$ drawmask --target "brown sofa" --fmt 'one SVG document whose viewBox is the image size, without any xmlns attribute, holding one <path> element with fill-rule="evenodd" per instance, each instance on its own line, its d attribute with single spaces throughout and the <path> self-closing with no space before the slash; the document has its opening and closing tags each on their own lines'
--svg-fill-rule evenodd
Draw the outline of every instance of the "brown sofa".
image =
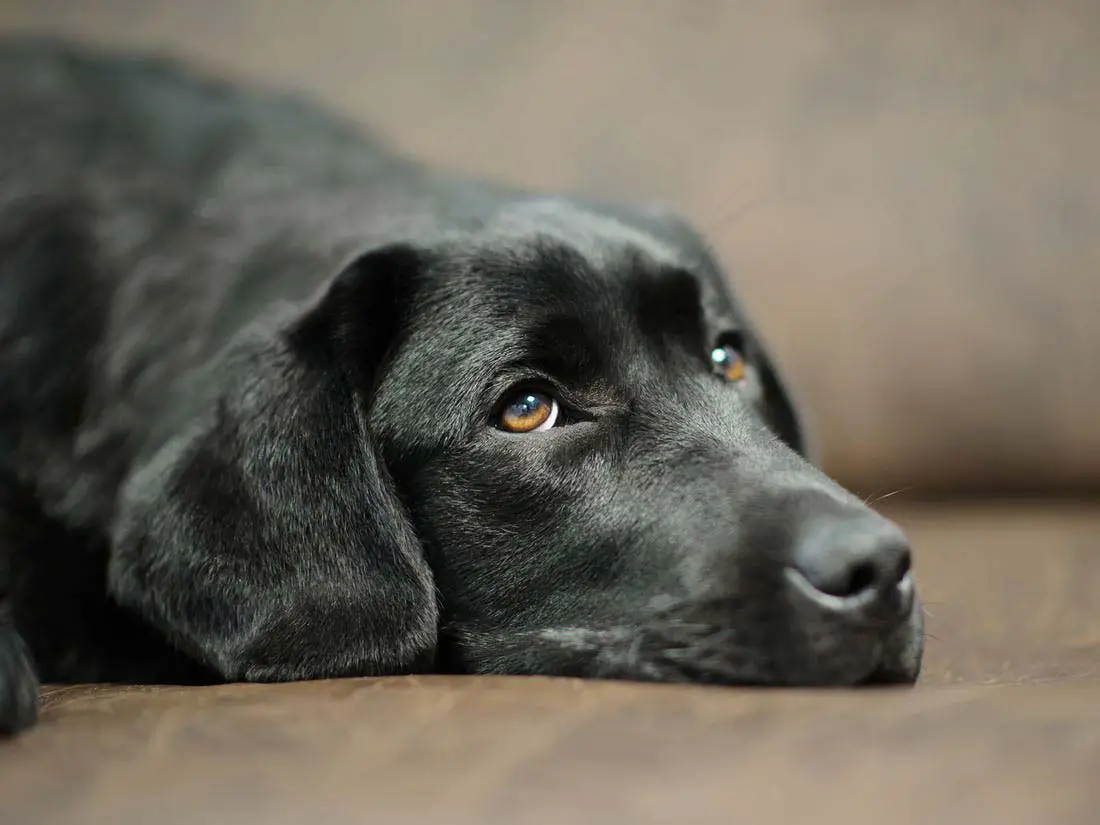
<svg viewBox="0 0 1100 825">
<path fill-rule="evenodd" d="M 293 823 L 759 823 L 965 823 L 1094 825 L 1100 812 L 1100 552 L 1100 509 L 1088 505 L 911 505 L 892 512 L 910 529 L 921 554 L 921 581 L 930 602 L 928 665 L 923 683 L 913 690 L 811 691 L 738 690 L 514 678 L 409 678 L 216 688 L 53 688 L 46 691 L 44 723 L 30 735 L 0 749 L 0 822 L 95 825 L 218 823 L 278 825 Z"/>
<path fill-rule="evenodd" d="M 1093 3 L 875 3 L 868 0 L 673 4 L 412 0 L 398 4 L 299 4 L 291 0 L 49 4 L 10 1 L 0 6 L 0 28 L 61 32 L 97 41 L 183 51 L 231 73 L 311 90 L 425 157 L 482 174 L 554 188 L 671 201 L 696 219 L 731 265 L 812 417 L 826 468 L 900 520 L 913 539 L 930 634 L 923 682 L 913 690 L 757 691 L 526 679 L 397 679 L 203 689 L 92 687 L 47 688 L 42 726 L 0 750 L 0 823 L 129 823 L 558 822 L 1081 823 L 1100 823 L 1100 375 L 1100 244 L 1100 12 Z"/>
</svg>

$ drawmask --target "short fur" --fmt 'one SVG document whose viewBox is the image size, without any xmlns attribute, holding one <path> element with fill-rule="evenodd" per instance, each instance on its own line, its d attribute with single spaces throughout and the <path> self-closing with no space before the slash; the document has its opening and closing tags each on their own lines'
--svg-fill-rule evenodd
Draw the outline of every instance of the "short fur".
<svg viewBox="0 0 1100 825">
<path fill-rule="evenodd" d="M 543 674 L 755 684 L 853 684 L 870 680 L 912 681 L 920 668 L 920 607 L 851 624 L 799 611 L 781 574 L 810 523 L 830 515 L 878 528 L 886 523 L 809 463 L 798 418 L 777 372 L 713 256 L 689 226 L 666 211 L 531 194 L 457 179 L 401 158 L 350 126 L 299 101 L 241 90 L 147 57 L 111 57 L 51 42 L 10 42 L 0 50 L 0 506 L 0 729 L 17 730 L 34 721 L 38 681 L 164 681 L 283 680 L 421 671 Z M 530 384 L 555 394 L 570 422 L 545 433 L 518 435 L 493 426 L 508 389 Z M 750 380 L 733 386 L 714 374 L 707 356 L 723 340 L 746 354 Z"/>
</svg>

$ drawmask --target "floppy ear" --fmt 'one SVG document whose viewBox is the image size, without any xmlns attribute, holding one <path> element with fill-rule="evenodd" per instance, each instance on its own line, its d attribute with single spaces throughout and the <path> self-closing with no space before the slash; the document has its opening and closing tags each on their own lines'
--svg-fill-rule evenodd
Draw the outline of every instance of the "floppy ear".
<svg viewBox="0 0 1100 825">
<path fill-rule="evenodd" d="M 438 612 L 433 581 L 415 535 L 364 422 L 378 368 L 401 330 L 406 297 L 420 266 L 420 252 L 404 245 L 370 251 L 343 269 L 318 301 L 304 311 L 285 311 L 242 331 L 224 353 L 175 387 L 171 408 L 185 410 L 183 425 L 139 464 L 123 488 L 108 571 L 112 596 L 154 624 L 180 648 L 228 679 L 281 680 L 404 672 L 421 668 L 435 652 Z"/>
</svg>

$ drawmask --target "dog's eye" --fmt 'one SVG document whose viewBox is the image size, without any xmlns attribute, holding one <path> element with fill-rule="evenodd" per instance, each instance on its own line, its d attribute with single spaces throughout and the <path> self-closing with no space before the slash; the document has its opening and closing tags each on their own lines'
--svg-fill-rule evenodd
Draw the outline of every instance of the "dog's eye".
<svg viewBox="0 0 1100 825">
<path fill-rule="evenodd" d="M 559 414 L 558 402 L 544 393 L 525 389 L 508 400 L 500 413 L 499 420 L 500 427 L 508 432 L 519 433 L 527 433 L 551 429 L 557 421 Z"/>
<path fill-rule="evenodd" d="M 713 348 L 711 355 L 711 360 L 716 370 L 722 377 L 731 382 L 738 383 L 746 379 L 746 365 L 742 355 L 731 345 L 727 344 Z"/>
</svg>

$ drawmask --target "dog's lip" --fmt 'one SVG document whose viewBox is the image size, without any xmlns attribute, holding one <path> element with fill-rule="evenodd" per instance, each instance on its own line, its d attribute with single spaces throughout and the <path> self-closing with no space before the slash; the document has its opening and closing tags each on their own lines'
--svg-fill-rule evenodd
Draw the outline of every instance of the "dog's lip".
<svg viewBox="0 0 1100 825">
<path fill-rule="evenodd" d="M 824 628 L 825 635 L 836 642 L 842 639 L 852 648 L 840 658 L 848 663 L 833 662 L 833 653 L 817 650 L 819 672 L 810 679 L 813 683 L 854 686 L 898 684 L 912 684 L 919 673 L 919 666 L 915 672 L 897 652 L 899 634 L 905 635 L 912 624 L 914 612 L 919 610 L 915 580 L 909 572 L 889 591 L 870 591 L 851 598 L 842 598 L 820 593 L 799 571 L 789 568 L 784 571 L 793 601 L 792 607 L 801 621 Z M 811 638 L 806 640 L 812 649 L 817 649 L 817 643 Z"/>
<path fill-rule="evenodd" d="M 917 682 L 922 668 L 923 650 L 921 639 L 923 635 L 923 622 L 919 621 L 922 608 L 911 584 L 905 609 L 899 622 L 893 625 L 884 649 L 878 658 L 878 662 L 865 679 L 861 680 L 860 685 L 912 685 Z M 917 645 L 917 651 L 915 655 L 903 653 L 904 648 L 913 644 Z M 905 641 L 898 642 L 905 635 Z"/>
</svg>

